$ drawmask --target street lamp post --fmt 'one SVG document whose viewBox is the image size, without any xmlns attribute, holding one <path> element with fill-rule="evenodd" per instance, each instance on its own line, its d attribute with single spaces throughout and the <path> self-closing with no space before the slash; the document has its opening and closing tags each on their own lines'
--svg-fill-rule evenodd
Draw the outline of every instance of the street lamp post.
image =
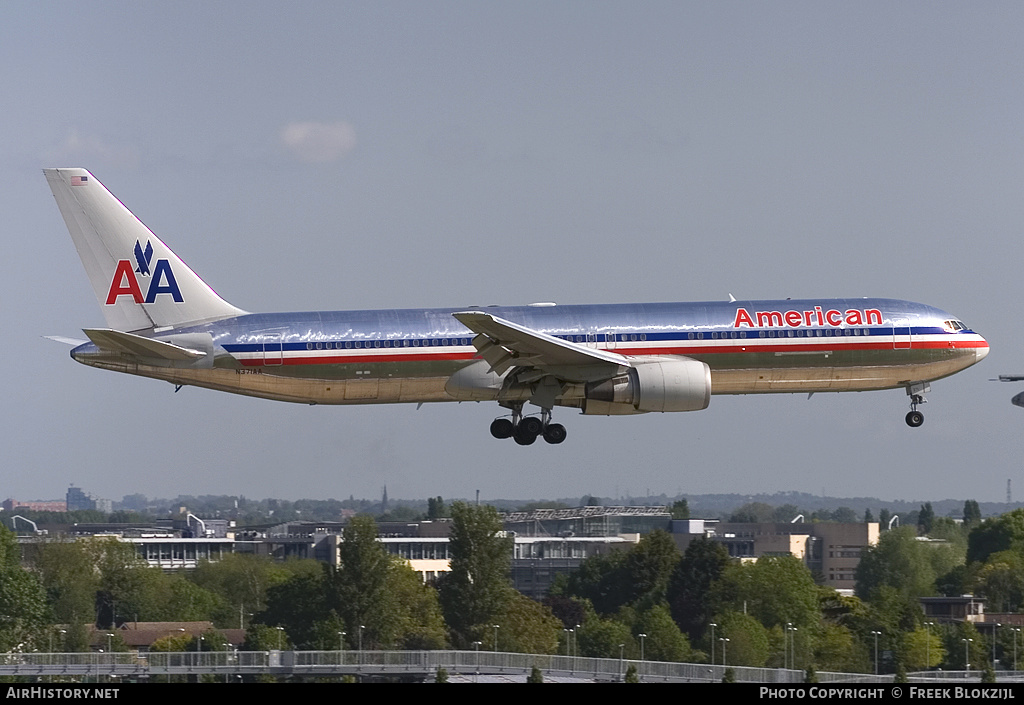
<svg viewBox="0 0 1024 705">
<path fill-rule="evenodd" d="M 498 652 L 498 630 L 501 625 L 495 624 L 493 625 L 494 633 L 494 649 L 493 647 L 494 652 Z"/>
<path fill-rule="evenodd" d="M 340 665 L 344 665 L 344 638 L 347 632 L 343 631 L 338 631 L 339 641 L 339 661 Z"/>
<path fill-rule="evenodd" d="M 1015 672 L 1017 669 L 1017 634 L 1021 631 L 1020 628 L 1012 628 L 1013 634 L 1013 641 L 1014 657 L 1012 669 Z"/>
<path fill-rule="evenodd" d="M 997 630 L 1001 625 L 1000 623 L 996 623 L 993 628 L 992 633 L 992 668 L 994 672 L 996 665 L 996 652 Z"/>
<path fill-rule="evenodd" d="M 874 635 L 875 669 L 875 675 L 879 675 L 878 652 L 878 636 L 882 633 L 879 631 L 872 630 L 871 634 Z"/>
<path fill-rule="evenodd" d="M 925 669 L 930 671 L 930 628 L 935 624 L 932 622 L 925 622 L 924 624 L 926 631 L 926 660 Z"/>
<path fill-rule="evenodd" d="M 474 678 L 475 682 L 478 678 L 479 672 L 479 648 L 482 642 L 478 641 L 471 642 L 475 648 L 476 658 L 476 669 Z"/>
<path fill-rule="evenodd" d="M 784 641 L 784 669 L 789 669 L 789 639 L 790 635 L 789 632 L 792 626 L 792 622 L 787 622 L 785 626 Z"/>
<path fill-rule="evenodd" d="M 969 638 L 965 638 L 961 640 L 964 644 L 965 654 L 965 670 L 969 672 L 970 671 L 969 654 L 968 650 L 969 648 L 969 644 L 974 640 Z"/>
<path fill-rule="evenodd" d="M 723 651 L 723 655 L 722 662 L 723 667 L 727 667 L 727 657 L 726 646 L 730 639 L 728 638 L 719 638 L 719 642 L 721 642 Z"/>
<path fill-rule="evenodd" d="M 713 667 L 715 663 L 715 652 L 714 648 L 715 640 L 714 631 L 717 625 L 717 624 L 712 622 L 709 625 L 711 629 L 711 666 Z"/>
<path fill-rule="evenodd" d="M 792 626 L 791 623 L 787 623 L 786 632 L 787 641 L 789 642 L 790 660 L 790 666 L 792 669 L 796 669 L 795 660 L 795 634 L 798 630 L 798 628 Z"/>
</svg>

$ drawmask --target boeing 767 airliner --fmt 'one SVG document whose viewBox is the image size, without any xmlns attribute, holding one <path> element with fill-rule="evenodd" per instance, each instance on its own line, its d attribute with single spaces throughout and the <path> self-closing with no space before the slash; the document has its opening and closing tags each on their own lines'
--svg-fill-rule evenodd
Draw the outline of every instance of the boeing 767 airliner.
<svg viewBox="0 0 1024 705">
<path fill-rule="evenodd" d="M 95 367 L 257 397 L 310 404 L 349 404 L 495 401 L 510 412 L 491 423 L 491 435 L 529 446 L 540 436 L 549 443 L 562 443 L 567 431 L 550 417 L 555 406 L 578 408 L 590 416 L 702 410 L 714 394 L 861 391 L 904 387 L 911 400 L 905 423 L 915 428 L 924 422 L 918 407 L 932 382 L 978 363 L 989 352 L 987 341 L 955 317 L 931 306 L 891 299 L 835 299 L 554 306 L 550 304 L 473 308 L 378 310 L 253 314 L 225 302 L 84 168 L 61 168 L 44 171 L 102 309 L 108 327 L 84 329 L 89 339 L 70 351 L 74 360 Z M 526 403 L 540 408 L 539 415 L 523 415 Z"/>
</svg>

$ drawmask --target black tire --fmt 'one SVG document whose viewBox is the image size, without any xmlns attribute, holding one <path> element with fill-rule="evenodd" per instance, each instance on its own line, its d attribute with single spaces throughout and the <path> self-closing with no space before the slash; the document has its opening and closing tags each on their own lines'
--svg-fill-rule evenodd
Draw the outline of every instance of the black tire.
<svg viewBox="0 0 1024 705">
<path fill-rule="evenodd" d="M 516 443 L 523 446 L 530 445 L 536 441 L 537 437 L 538 436 L 526 433 L 524 434 L 521 429 L 515 433 L 513 437 Z"/>
<path fill-rule="evenodd" d="M 906 416 L 906 421 L 907 425 L 913 428 L 920 427 L 924 421 L 923 413 L 918 411 L 910 411 Z"/>
<path fill-rule="evenodd" d="M 564 426 L 560 424 L 550 424 L 544 429 L 543 436 L 545 441 L 550 444 L 561 444 L 566 438 L 567 432 Z"/>
<path fill-rule="evenodd" d="M 512 437 L 515 430 L 511 420 L 507 418 L 498 418 L 493 421 L 490 426 L 490 432 L 493 437 L 499 439 L 506 439 Z"/>
<path fill-rule="evenodd" d="M 543 432 L 543 426 L 541 420 L 536 417 L 523 417 L 520 421 L 517 431 L 519 433 L 532 436 L 535 438 Z"/>
</svg>

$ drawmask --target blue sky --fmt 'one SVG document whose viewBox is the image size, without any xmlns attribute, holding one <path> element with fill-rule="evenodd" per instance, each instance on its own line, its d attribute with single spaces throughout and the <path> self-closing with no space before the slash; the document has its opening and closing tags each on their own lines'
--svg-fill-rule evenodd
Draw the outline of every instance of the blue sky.
<svg viewBox="0 0 1024 705">
<path fill-rule="evenodd" d="M 1007 479 L 1018 479 L 1024 411 L 1008 404 L 1018 387 L 987 382 L 1000 373 L 1023 372 L 1019 262 L 1024 195 L 1024 49 L 1019 40 L 1024 10 L 1018 3 L 962 3 L 254 2 L 7 2 L 0 25 L 0 161 L 9 173 L 0 196 L 4 249 L 0 297 L 8 340 L 0 441 L 5 451 L 0 494 L 23 499 L 59 497 L 70 482 L 98 495 L 239 494 L 288 498 L 376 496 L 386 483 L 391 497 L 526 497 L 799 491 L 909 499 L 1003 499 Z M 304 407 L 236 397 L 84 368 L 43 335 L 74 336 L 103 320 L 40 169 L 47 166 L 86 166 L 226 299 L 251 311 L 516 304 L 537 301 L 580 303 L 867 296 L 917 300 L 952 312 L 988 338 L 994 351 L 981 365 L 933 385 L 922 429 L 906 428 L 903 390 L 857 394 L 715 397 L 706 412 L 607 419 L 557 413 L 570 432 L 565 445 L 523 448 L 488 437 L 494 405 Z"/>
</svg>

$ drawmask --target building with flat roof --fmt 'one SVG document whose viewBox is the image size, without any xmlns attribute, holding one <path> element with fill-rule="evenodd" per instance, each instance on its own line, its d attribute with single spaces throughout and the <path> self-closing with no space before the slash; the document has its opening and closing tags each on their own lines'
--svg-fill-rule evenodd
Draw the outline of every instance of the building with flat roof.
<svg viewBox="0 0 1024 705">
<path fill-rule="evenodd" d="M 853 590 L 855 586 L 855 572 L 863 550 L 878 543 L 879 524 L 875 522 L 843 523 L 834 522 L 796 523 L 737 523 L 696 520 L 672 521 L 672 533 L 682 551 L 695 536 L 704 535 L 725 546 L 732 557 L 753 560 L 765 555 L 790 554 L 800 559 L 826 585 L 841 590 Z"/>
</svg>

